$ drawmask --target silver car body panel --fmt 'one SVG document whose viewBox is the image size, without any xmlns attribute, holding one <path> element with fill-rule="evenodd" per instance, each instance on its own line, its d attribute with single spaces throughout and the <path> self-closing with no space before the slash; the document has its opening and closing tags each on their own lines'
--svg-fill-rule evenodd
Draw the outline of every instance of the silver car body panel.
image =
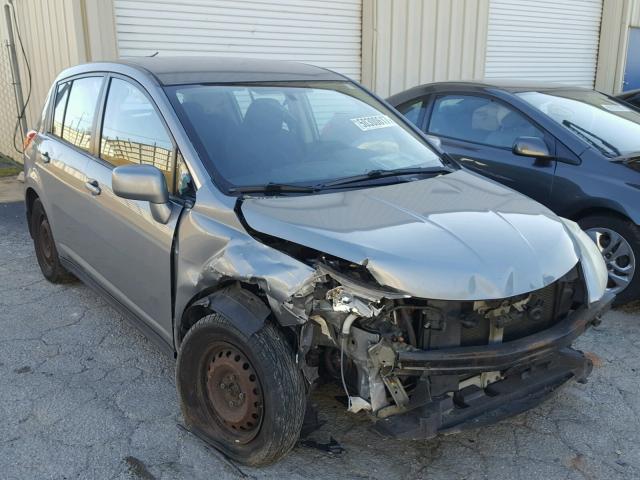
<svg viewBox="0 0 640 480">
<path fill-rule="evenodd" d="M 229 280 L 236 280 L 248 284 L 258 284 L 270 300 L 272 308 L 278 309 L 307 284 L 312 283 L 317 273 L 314 269 L 279 251 L 269 247 L 257 241 L 246 232 L 234 210 L 235 198 L 222 195 L 210 182 L 199 189 L 194 207 L 185 211 L 181 219 L 177 235 L 176 292 L 175 312 L 177 321 L 189 303 L 200 293 Z"/>
<path fill-rule="evenodd" d="M 394 288 L 415 297 L 445 300 L 480 300 L 505 298 L 540 289 L 559 279 L 575 266 L 581 256 L 561 219 L 546 208 L 518 193 L 463 170 L 430 179 L 373 188 L 353 190 L 313 196 L 254 198 L 244 200 L 241 209 L 248 224 L 257 231 L 309 247 L 366 267 L 380 285 Z"/>
<path fill-rule="evenodd" d="M 170 344 L 172 344 L 171 256 L 174 233 L 180 215 L 181 207 L 175 203 L 170 217 L 166 224 L 158 223 L 153 217 L 149 202 L 124 199 L 115 195 L 112 189 L 112 168 L 101 162 L 91 161 L 87 168 L 88 176 L 97 181 L 101 189 L 100 195 L 90 196 L 85 207 L 86 218 L 83 236 L 90 239 L 90 248 L 81 253 L 85 262 L 82 266 L 115 298 L 144 321 Z"/>
</svg>

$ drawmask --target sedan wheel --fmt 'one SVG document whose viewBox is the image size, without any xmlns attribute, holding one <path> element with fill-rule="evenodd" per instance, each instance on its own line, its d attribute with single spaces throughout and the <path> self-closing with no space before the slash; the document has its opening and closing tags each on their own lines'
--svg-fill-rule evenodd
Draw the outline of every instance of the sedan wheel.
<svg viewBox="0 0 640 480">
<path fill-rule="evenodd" d="M 609 276 L 608 289 L 613 293 L 618 294 L 628 287 L 632 280 L 635 272 L 636 262 L 635 256 L 632 248 L 629 242 L 621 235 L 615 231 L 607 228 L 596 227 L 585 230 L 587 233 L 597 245 L 602 254 L 607 266 Z"/>
<path fill-rule="evenodd" d="M 273 463 L 288 453 L 296 444 L 301 430 L 306 408 L 306 387 L 303 375 L 295 361 L 294 350 L 282 331 L 269 322 L 251 336 L 238 327 L 242 319 L 223 316 L 218 313 L 212 313 L 199 320 L 189 330 L 180 346 L 176 368 L 177 386 L 183 414 L 188 428 L 232 459 L 247 465 L 262 466 Z"/>
</svg>

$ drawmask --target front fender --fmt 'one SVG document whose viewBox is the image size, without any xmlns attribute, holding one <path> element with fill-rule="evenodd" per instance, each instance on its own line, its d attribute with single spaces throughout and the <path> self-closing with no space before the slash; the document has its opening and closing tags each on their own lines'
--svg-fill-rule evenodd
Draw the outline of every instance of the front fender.
<svg viewBox="0 0 640 480">
<path fill-rule="evenodd" d="M 240 330 L 246 335 L 250 336 L 262 328 L 271 311 L 260 298 L 242 287 L 237 282 L 210 294 L 193 303 L 186 311 L 184 321 L 190 323 L 210 313 L 219 313 L 226 317 Z M 185 325 L 180 325 L 180 338 L 184 336 Z"/>
</svg>

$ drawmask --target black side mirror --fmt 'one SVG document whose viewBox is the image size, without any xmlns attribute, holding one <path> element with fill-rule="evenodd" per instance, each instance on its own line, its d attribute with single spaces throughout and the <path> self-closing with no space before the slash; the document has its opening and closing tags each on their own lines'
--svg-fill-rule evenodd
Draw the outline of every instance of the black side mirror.
<svg viewBox="0 0 640 480">
<path fill-rule="evenodd" d="M 538 137 L 530 137 L 524 136 L 516 139 L 514 144 L 512 150 L 515 155 L 539 158 L 551 158 L 551 153 L 547 145 L 544 140 Z"/>
</svg>

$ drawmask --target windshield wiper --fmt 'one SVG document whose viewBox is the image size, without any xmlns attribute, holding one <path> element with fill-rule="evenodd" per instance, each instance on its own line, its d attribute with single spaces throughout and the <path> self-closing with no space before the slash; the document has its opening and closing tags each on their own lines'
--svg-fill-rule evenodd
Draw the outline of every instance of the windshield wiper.
<svg viewBox="0 0 640 480">
<path fill-rule="evenodd" d="M 615 156 L 620 156 L 620 151 L 613 145 L 592 132 L 568 120 L 563 120 L 562 124 L 573 131 L 580 136 L 606 156 L 611 156 L 611 152 Z M 594 141 L 593 139 L 597 140 L 602 145 L 610 151 L 608 152 Z"/>
<path fill-rule="evenodd" d="M 337 179 L 329 182 L 324 183 L 318 186 L 319 189 L 331 188 L 331 187 L 347 185 L 360 182 L 379 179 L 389 177 L 417 174 L 424 174 L 431 175 L 451 172 L 451 170 L 444 167 L 409 167 L 409 168 L 387 169 L 380 169 L 372 170 L 364 174 Z"/>
<path fill-rule="evenodd" d="M 315 187 L 302 185 L 293 185 L 270 182 L 264 185 L 253 185 L 232 187 L 227 190 L 231 193 L 275 193 L 273 194 L 282 193 L 296 193 L 313 192 L 317 190 Z"/>
<path fill-rule="evenodd" d="M 612 162 L 621 163 L 629 163 L 633 162 L 640 161 L 640 151 L 638 152 L 634 152 L 627 154 L 622 155 L 611 160 Z"/>
</svg>

